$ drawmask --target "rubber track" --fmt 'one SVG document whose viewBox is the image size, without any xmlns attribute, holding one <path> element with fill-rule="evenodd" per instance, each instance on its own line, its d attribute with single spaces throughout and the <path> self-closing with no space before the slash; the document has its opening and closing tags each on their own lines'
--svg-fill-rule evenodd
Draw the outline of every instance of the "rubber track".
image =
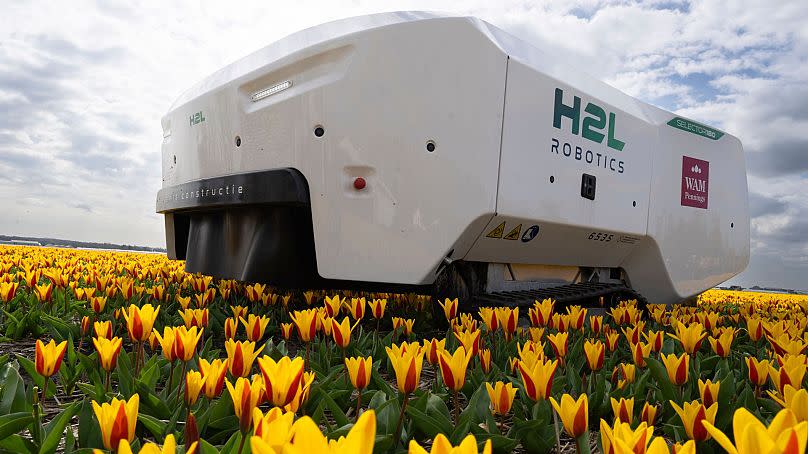
<svg viewBox="0 0 808 454">
<path fill-rule="evenodd" d="M 632 289 L 622 284 L 608 283 L 577 283 L 554 287 L 530 290 L 503 292 L 497 292 L 476 296 L 472 302 L 472 308 L 477 308 L 486 306 L 529 307 L 533 305 L 536 300 L 541 301 L 547 298 L 555 299 L 557 304 L 564 305 L 574 304 L 581 301 L 594 299 L 602 296 L 606 298 L 616 295 L 623 299 L 636 299 L 643 305 L 647 303 L 644 297 Z"/>
</svg>

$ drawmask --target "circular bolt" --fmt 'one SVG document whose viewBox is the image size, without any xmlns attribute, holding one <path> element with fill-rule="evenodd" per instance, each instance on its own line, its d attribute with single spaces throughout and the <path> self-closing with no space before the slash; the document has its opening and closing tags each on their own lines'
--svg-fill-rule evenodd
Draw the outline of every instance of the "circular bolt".
<svg viewBox="0 0 808 454">
<path fill-rule="evenodd" d="M 241 140 L 240 136 L 236 136 L 235 139 L 235 145 L 238 147 L 240 147 L 242 141 Z"/>
<path fill-rule="evenodd" d="M 550 179 L 550 183 L 554 183 L 555 179 L 554 176 L 551 175 L 549 181 Z"/>
<path fill-rule="evenodd" d="M 426 148 L 428 152 L 432 152 L 435 150 L 436 146 L 434 142 L 434 141 L 429 140 L 431 141 L 427 141 Z"/>
<path fill-rule="evenodd" d="M 318 126 L 314 128 L 314 133 L 316 137 L 322 137 L 324 134 L 324 129 L 322 126 Z"/>
<path fill-rule="evenodd" d="M 735 222 L 731 223 L 731 228 L 734 228 L 734 223 Z"/>
<path fill-rule="evenodd" d="M 637 204 L 636 201 L 633 201 L 633 207 L 636 207 Z"/>
<path fill-rule="evenodd" d="M 363 177 L 358 177 L 354 180 L 353 185 L 356 190 L 361 190 L 365 188 L 366 186 L 366 181 Z"/>
</svg>

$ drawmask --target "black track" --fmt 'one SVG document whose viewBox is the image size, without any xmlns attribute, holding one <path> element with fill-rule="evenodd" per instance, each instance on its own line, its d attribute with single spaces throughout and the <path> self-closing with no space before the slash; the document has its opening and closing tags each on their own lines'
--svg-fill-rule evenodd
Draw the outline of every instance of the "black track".
<svg viewBox="0 0 808 454">
<path fill-rule="evenodd" d="M 640 294 L 622 284 L 610 283 L 594 283 L 584 282 L 540 289 L 504 292 L 496 292 L 479 295 L 473 298 L 471 306 L 472 311 L 484 306 L 529 307 L 533 305 L 536 300 L 540 301 L 546 298 L 553 298 L 558 305 L 580 304 L 586 306 L 596 306 L 602 296 L 606 306 L 611 306 L 619 300 L 637 299 L 641 306 L 647 304 L 647 300 Z"/>
</svg>

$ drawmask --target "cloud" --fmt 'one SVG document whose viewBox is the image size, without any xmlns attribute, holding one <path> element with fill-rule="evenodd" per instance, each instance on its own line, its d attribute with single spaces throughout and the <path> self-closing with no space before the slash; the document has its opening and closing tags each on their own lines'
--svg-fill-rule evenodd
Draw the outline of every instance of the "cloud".
<svg viewBox="0 0 808 454">
<path fill-rule="evenodd" d="M 282 8 L 260 1 L 216 3 L 178 2 L 143 4 L 81 0 L 77 2 L 13 2 L 5 6 L 0 23 L 0 196 L 4 215 L 0 220 L 0 232 L 160 246 L 164 244 L 162 218 L 154 213 L 154 197 L 161 184 L 160 165 L 161 117 L 180 93 L 210 73 L 290 33 L 337 18 L 383 11 L 390 7 L 370 0 L 335 2 L 299 1 Z M 804 25 L 808 4 L 790 1 L 773 7 L 763 1 L 684 1 L 560 0 L 448 1 L 406 0 L 395 6 L 400 9 L 440 10 L 479 17 L 545 50 L 549 55 L 645 101 L 717 127 L 741 138 L 747 152 L 754 255 L 748 272 L 736 279 L 755 284 L 759 279 L 798 284 L 794 269 L 806 271 L 808 244 L 800 232 L 808 231 L 808 195 L 802 195 L 808 173 L 808 142 L 803 138 L 808 126 L 808 29 Z"/>
</svg>

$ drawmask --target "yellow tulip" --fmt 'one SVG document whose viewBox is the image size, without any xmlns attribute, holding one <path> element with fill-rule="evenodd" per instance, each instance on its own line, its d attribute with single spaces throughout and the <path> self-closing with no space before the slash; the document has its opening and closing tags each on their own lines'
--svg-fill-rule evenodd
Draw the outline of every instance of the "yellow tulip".
<svg viewBox="0 0 808 454">
<path fill-rule="evenodd" d="M 458 298 L 452 300 L 445 298 L 444 302 L 438 302 L 443 309 L 446 320 L 449 321 L 453 320 L 457 315 L 458 307 L 459 303 Z"/>
<path fill-rule="evenodd" d="M 510 340 L 512 336 L 516 331 L 519 315 L 519 308 L 498 307 L 494 309 L 498 320 L 499 325 L 502 329 L 505 336 L 506 340 Z"/>
<path fill-rule="evenodd" d="M 162 449 L 157 444 L 150 442 L 145 443 L 138 452 L 138 454 L 177 454 L 177 445 L 173 433 L 166 436 Z M 127 440 L 122 439 L 117 449 L 117 454 L 133 454 L 131 446 Z M 195 441 L 185 450 L 185 454 L 195 454 L 200 451 L 198 450 L 199 443 Z M 102 454 L 102 450 L 93 450 L 93 454 Z"/>
<path fill-rule="evenodd" d="M 544 299 L 542 302 L 534 301 L 534 307 L 528 312 L 533 326 L 542 327 L 546 326 L 550 323 L 554 307 L 555 301 L 551 299 Z"/>
<path fill-rule="evenodd" d="M 798 389 L 787 383 L 784 388 L 784 392 L 782 398 L 773 392 L 769 391 L 770 396 L 784 408 L 791 410 L 794 414 L 798 422 L 808 421 L 808 391 L 802 388 Z"/>
<path fill-rule="evenodd" d="M 698 323 L 684 324 L 686 323 L 676 322 L 675 325 L 676 335 L 668 335 L 680 342 L 683 348 L 688 354 L 693 355 L 700 347 L 702 342 L 707 335 L 704 331 L 702 324 Z"/>
<path fill-rule="evenodd" d="M 702 401 L 702 404 L 706 407 L 710 407 L 712 404 L 717 402 L 719 390 L 720 390 L 720 380 L 713 383 L 710 379 L 705 382 L 699 379 L 697 384 L 698 384 L 699 393 Z"/>
<path fill-rule="evenodd" d="M 556 401 L 553 397 L 550 397 L 550 401 L 554 409 L 558 413 L 564 428 L 568 435 L 575 439 L 577 439 L 588 432 L 588 399 L 586 394 L 581 394 L 577 400 L 568 394 L 564 394 L 561 398 L 561 402 Z"/>
<path fill-rule="evenodd" d="M 551 334 L 547 336 L 548 340 L 555 353 L 556 357 L 562 361 L 566 357 L 568 350 L 568 344 L 569 332 L 561 332 L 559 333 Z"/>
<path fill-rule="evenodd" d="M 289 315 L 292 321 L 296 325 L 300 339 L 304 342 L 309 342 L 316 336 L 318 325 L 318 312 L 314 309 L 308 309 L 300 311 L 295 311 Z"/>
<path fill-rule="evenodd" d="M 343 436 L 336 440 L 329 440 L 322 433 L 317 425 L 311 418 L 306 416 L 296 420 L 288 434 L 290 441 L 283 444 L 282 451 L 276 450 L 270 442 L 265 441 L 262 436 L 251 436 L 250 441 L 251 450 L 255 454 L 276 454 L 280 452 L 299 453 L 317 453 L 330 454 L 343 453 L 372 454 L 376 433 L 376 418 L 374 410 L 368 410 L 361 415 L 346 436 Z M 281 430 L 277 430 L 278 434 L 282 436 Z"/>
<path fill-rule="evenodd" d="M 653 426 L 655 424 L 657 411 L 658 411 L 658 407 L 656 405 L 652 405 L 647 402 L 644 403 L 642 410 L 640 419 L 649 426 Z"/>
<path fill-rule="evenodd" d="M 37 340 L 35 346 L 35 368 L 38 374 L 44 377 L 50 377 L 59 372 L 63 358 L 66 352 L 67 342 L 63 341 L 57 345 L 52 338 L 48 344 L 44 344 L 41 340 Z"/>
<path fill-rule="evenodd" d="M 522 361 L 517 362 L 518 367 L 524 386 L 527 397 L 533 401 L 537 401 L 545 399 L 549 396 L 552 386 L 553 378 L 559 364 L 558 360 L 548 361 L 550 360 L 539 360 L 532 368 L 528 368 Z"/>
<path fill-rule="evenodd" d="M 359 357 L 345 358 L 345 363 L 351 383 L 355 389 L 361 390 L 367 387 L 369 383 L 373 360 L 371 356 L 365 358 Z"/>
<path fill-rule="evenodd" d="M 362 297 L 358 298 L 354 297 L 355 298 L 351 298 L 351 301 L 348 307 L 352 317 L 357 321 L 363 318 L 365 313 L 366 298 Z"/>
<path fill-rule="evenodd" d="M 741 407 L 735 411 L 733 418 L 733 428 L 735 444 L 733 444 L 725 434 L 719 430 L 710 422 L 704 422 L 705 429 L 718 443 L 725 450 L 730 454 L 784 453 L 791 454 L 801 454 L 805 452 L 808 438 L 808 422 L 798 422 L 794 414 L 788 409 L 781 410 L 767 427 L 745 408 Z"/>
<path fill-rule="evenodd" d="M 258 405 L 258 403 L 265 391 L 260 385 L 256 386 L 249 380 L 239 376 L 234 387 L 229 380 L 225 382 L 233 402 L 235 415 L 239 420 L 241 430 L 245 434 L 249 429 L 252 422 L 253 409 Z"/>
<path fill-rule="evenodd" d="M 295 416 L 293 412 L 286 412 L 282 409 L 278 407 L 273 407 L 264 415 L 259 408 L 254 408 L 252 420 L 254 437 L 258 437 L 277 453 L 283 452 L 284 446 L 292 441 L 292 429 Z"/>
<path fill-rule="evenodd" d="M 603 449 L 603 454 L 646 453 L 646 449 L 653 436 L 654 428 L 649 426 L 644 422 L 640 423 L 636 429 L 632 429 L 631 424 L 616 418 L 614 426 L 609 426 L 604 419 L 600 419 L 600 432 Z M 668 450 L 666 444 L 664 449 Z M 624 445 L 626 449 L 621 449 Z"/>
<path fill-rule="evenodd" d="M 103 369 L 108 372 L 113 370 L 116 366 L 118 356 L 121 350 L 122 343 L 122 339 L 118 337 L 113 337 L 112 339 L 100 338 L 93 338 L 93 343 L 98 353 L 99 361 Z"/>
<path fill-rule="evenodd" d="M 423 341 L 423 351 L 425 354 L 426 360 L 432 365 L 438 364 L 439 360 L 439 352 L 445 349 L 446 340 L 445 338 L 440 340 L 434 338 L 429 341 L 425 339 Z"/>
<path fill-rule="evenodd" d="M 506 384 L 501 381 L 497 381 L 494 386 L 487 382 L 485 384 L 491 403 L 491 410 L 494 415 L 506 415 L 511 409 L 516 392 L 516 390 L 510 382 Z"/>
<path fill-rule="evenodd" d="M 614 415 L 616 420 L 625 423 L 632 424 L 633 418 L 634 398 L 625 399 L 621 397 L 619 401 L 611 396 L 610 400 Z"/>
<path fill-rule="evenodd" d="M 113 333 L 111 321 L 107 320 L 108 321 L 97 321 L 93 323 L 93 329 L 96 337 L 101 338 L 107 338 L 107 339 L 111 338 Z"/>
<path fill-rule="evenodd" d="M 662 354 L 661 353 L 660 358 L 665 366 L 670 382 L 677 386 L 680 386 L 687 382 L 689 371 L 689 363 L 690 357 L 687 353 L 683 353 L 680 357 L 672 353 L 668 355 Z"/>
<path fill-rule="evenodd" d="M 616 350 L 620 336 L 617 332 L 610 332 L 606 334 L 606 345 L 609 351 L 612 352 Z"/>
<path fill-rule="evenodd" d="M 281 323 L 280 327 L 282 336 L 286 341 L 290 340 L 293 332 L 293 329 L 295 325 L 292 323 Z"/>
<path fill-rule="evenodd" d="M 216 359 L 210 362 L 203 358 L 199 358 L 199 370 L 204 379 L 204 392 L 207 398 L 210 399 L 216 398 L 220 395 L 223 388 L 227 369 L 228 360 Z"/>
<path fill-rule="evenodd" d="M 256 350 L 256 345 L 254 342 L 244 341 L 237 342 L 230 339 L 225 342 L 225 348 L 228 354 L 228 366 L 230 374 L 234 377 L 246 377 L 251 371 L 254 362 L 264 348 L 262 347 Z"/>
<path fill-rule="evenodd" d="M 175 328 L 173 352 L 175 359 L 186 362 L 191 360 L 195 354 L 197 345 L 202 335 L 202 330 L 197 331 L 195 326 L 188 329 L 184 326 L 180 326 Z"/>
<path fill-rule="evenodd" d="M 129 337 L 132 342 L 143 342 L 147 341 L 149 336 L 152 331 L 153 326 L 160 309 L 159 305 L 155 308 L 150 304 L 146 304 L 140 308 L 133 304 L 127 310 L 123 311 L 123 315 L 126 321 Z"/>
<path fill-rule="evenodd" d="M 247 307 L 239 305 L 231 305 L 230 307 L 233 314 L 233 318 L 235 319 L 239 319 L 242 317 L 247 315 L 249 311 Z"/>
<path fill-rule="evenodd" d="M 350 344 L 352 330 L 359 324 L 358 320 L 352 327 L 349 318 L 346 316 L 340 324 L 336 320 L 332 319 L 332 335 L 335 342 L 338 346 L 344 349 Z"/>
<path fill-rule="evenodd" d="M 331 297 L 325 296 L 324 306 L 329 317 L 335 317 L 338 313 L 343 304 L 343 299 L 338 295 Z"/>
<path fill-rule="evenodd" d="M 454 335 L 465 349 L 466 351 L 470 351 L 472 356 L 476 356 L 479 352 L 481 331 L 480 330 L 476 330 L 471 332 L 467 331 L 458 332 L 454 332 Z"/>
<path fill-rule="evenodd" d="M 639 368 L 643 368 L 647 365 L 645 359 L 649 357 L 651 352 L 651 345 L 640 342 L 631 345 L 631 352 L 635 365 Z"/>
<path fill-rule="evenodd" d="M 595 341 L 587 340 L 584 344 L 584 353 L 590 370 L 594 372 L 602 369 L 605 357 L 605 345 L 599 340 Z"/>
<path fill-rule="evenodd" d="M 446 386 L 450 389 L 456 392 L 460 390 L 465 383 L 465 376 L 468 365 L 472 357 L 471 352 L 466 350 L 462 345 L 452 354 L 444 350 L 439 352 L 439 362 L 441 370 L 441 375 Z"/>
<path fill-rule="evenodd" d="M 304 362 L 303 358 L 299 357 L 291 359 L 287 356 L 283 356 L 277 361 L 266 355 L 258 359 L 258 364 L 265 383 L 267 397 L 274 406 L 282 407 L 292 402 L 300 388 L 303 376 Z"/>
<path fill-rule="evenodd" d="M 482 369 L 485 374 L 489 374 L 492 369 L 491 354 L 491 349 L 481 349 L 479 353 L 479 357 Z"/>
<path fill-rule="evenodd" d="M 184 392 L 184 399 L 186 404 L 190 407 L 195 404 L 201 391 L 205 385 L 205 379 L 201 373 L 197 371 L 188 371 L 186 374 Z"/>
<path fill-rule="evenodd" d="M 756 358 L 748 355 L 745 360 L 748 370 L 748 376 L 750 381 L 757 387 L 764 385 L 768 379 L 768 375 L 770 366 L 770 362 L 767 360 L 759 360 Z"/>
<path fill-rule="evenodd" d="M 234 317 L 229 317 L 225 319 L 224 326 L 224 331 L 225 339 L 230 340 L 234 339 L 237 334 L 238 328 L 238 320 Z"/>
<path fill-rule="evenodd" d="M 769 375 L 776 388 L 782 394 L 786 385 L 791 385 L 795 387 L 801 387 L 802 382 L 807 370 L 805 357 L 801 355 L 799 356 L 787 356 L 778 369 L 776 369 L 771 364 L 769 368 Z"/>
<path fill-rule="evenodd" d="M 682 408 L 676 403 L 670 400 L 670 403 L 680 418 L 687 434 L 690 439 L 697 441 L 704 441 L 710 438 L 710 435 L 704 427 L 703 422 L 714 423 L 716 414 L 718 410 L 718 405 L 714 403 L 711 407 L 706 407 L 698 401 L 686 402 Z"/>
<path fill-rule="evenodd" d="M 493 333 L 498 329 L 499 325 L 497 319 L 496 313 L 493 308 L 487 307 L 481 307 L 478 311 L 480 318 L 486 326 L 488 330 L 488 332 Z"/>
<path fill-rule="evenodd" d="M 734 333 L 731 331 L 726 331 L 717 338 L 709 337 L 708 340 L 713 350 L 718 356 L 726 358 L 730 354 L 730 350 L 734 337 Z"/>
<path fill-rule="evenodd" d="M 454 447 L 445 435 L 441 433 L 437 435 L 433 441 L 430 451 L 427 451 L 414 440 L 410 440 L 408 454 L 478 454 L 478 449 L 477 442 L 474 435 L 470 434 L 465 437 L 457 447 Z M 485 443 L 482 454 L 491 454 L 492 450 L 492 443 L 490 439 Z"/>
<path fill-rule="evenodd" d="M 16 292 L 18 288 L 19 284 L 12 282 L 6 283 L 0 283 L 0 299 L 5 303 L 9 302 L 16 296 Z"/>
<path fill-rule="evenodd" d="M 139 402 L 139 395 L 135 394 L 127 401 L 113 398 L 111 402 L 99 405 L 96 401 L 92 400 L 92 406 L 101 430 L 102 441 L 105 448 L 109 450 L 116 450 L 121 440 L 132 441 L 135 435 L 135 427 L 137 422 Z"/>
<path fill-rule="evenodd" d="M 241 317 L 240 320 L 245 329 L 249 341 L 256 342 L 260 340 L 263 336 L 266 328 L 269 322 L 269 318 L 262 316 L 256 316 L 253 314 L 249 314 L 247 319 Z"/>
<path fill-rule="evenodd" d="M 369 303 L 373 317 L 377 319 L 380 319 L 384 317 L 385 310 L 387 303 L 387 299 L 372 299 Z"/>
<path fill-rule="evenodd" d="M 397 385 L 400 392 L 406 395 L 413 392 L 418 386 L 423 365 L 423 354 L 420 348 L 399 348 L 396 344 L 391 347 L 385 347 L 389 358 L 394 369 L 396 376 Z"/>
<path fill-rule="evenodd" d="M 174 347 L 176 329 L 172 327 L 164 327 L 164 331 L 162 336 L 155 328 L 153 332 L 161 346 L 163 355 L 166 360 L 173 363 L 176 359 Z"/>
<path fill-rule="evenodd" d="M 207 327 L 208 323 L 209 313 L 209 309 L 186 309 L 181 311 L 180 310 L 180 315 L 184 322 L 186 328 L 197 327 L 202 328 Z"/>
</svg>

